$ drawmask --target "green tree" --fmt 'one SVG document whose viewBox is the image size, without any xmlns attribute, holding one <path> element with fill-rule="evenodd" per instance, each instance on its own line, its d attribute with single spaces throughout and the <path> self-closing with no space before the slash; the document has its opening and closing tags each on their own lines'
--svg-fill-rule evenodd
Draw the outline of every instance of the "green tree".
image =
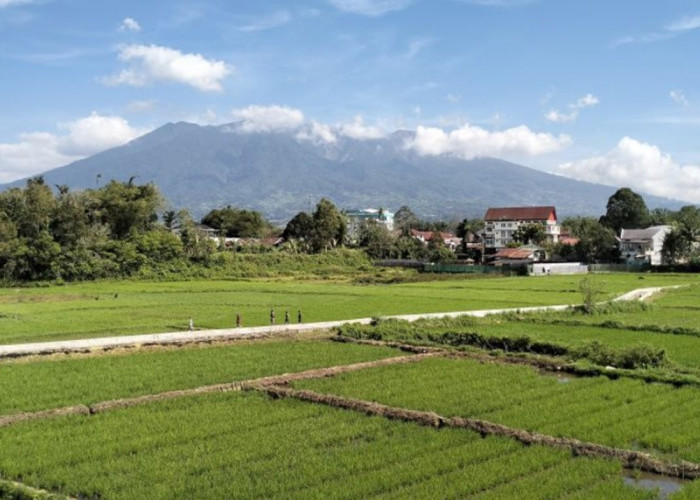
<svg viewBox="0 0 700 500">
<path fill-rule="evenodd" d="M 365 221 L 359 232 L 358 245 L 364 249 L 370 258 L 379 259 L 385 259 L 390 258 L 396 254 L 396 249 L 394 248 L 395 238 L 385 226 L 374 221 Z"/>
<path fill-rule="evenodd" d="M 153 229 L 158 218 L 157 212 L 163 203 L 163 199 L 156 187 L 152 184 L 140 185 L 133 185 L 133 177 L 127 184 L 113 180 L 96 192 L 98 205 L 96 209 L 102 222 L 109 227 L 112 236 L 116 239 L 125 239 L 133 233 L 141 233 Z"/>
<path fill-rule="evenodd" d="M 680 229 L 674 227 L 665 235 L 662 248 L 662 256 L 665 263 L 675 264 L 685 259 L 689 256 L 691 250 L 691 246 L 690 242 Z"/>
<path fill-rule="evenodd" d="M 523 244 L 533 244 L 538 245 L 542 243 L 546 240 L 546 235 L 545 230 L 542 224 L 534 223 L 527 223 L 519 226 L 513 234 L 513 240 Z"/>
<path fill-rule="evenodd" d="M 344 216 L 340 213 L 332 202 L 324 198 L 317 205 L 312 217 L 313 225 L 312 233 L 310 242 L 312 250 L 316 253 L 333 248 L 339 245 L 344 241 L 346 229 L 346 221 Z"/>
<path fill-rule="evenodd" d="M 396 228 L 400 230 L 403 234 L 408 234 L 412 228 L 416 227 L 419 222 L 418 218 L 408 206 L 404 205 L 399 208 L 399 209 L 394 216 L 394 221 Z"/>
<path fill-rule="evenodd" d="M 612 229 L 615 234 L 619 234 L 622 228 L 630 229 L 639 228 L 647 228 L 650 222 L 650 214 L 642 197 L 630 189 L 625 187 L 620 189 L 609 198 L 606 208 L 606 213 L 599 221 L 604 225 Z"/>
<path fill-rule="evenodd" d="M 606 261 L 615 261 L 619 260 L 619 250 L 615 234 L 612 229 L 604 226 L 594 218 L 588 217 L 577 217 L 579 218 L 567 219 L 562 224 L 570 229 L 572 235 L 580 240 L 574 247 L 576 259 L 587 262 Z M 562 250 L 559 247 L 557 254 Z"/>
<path fill-rule="evenodd" d="M 261 238 L 270 234 L 274 229 L 272 225 L 264 218 L 260 212 L 235 208 L 228 206 L 223 208 L 213 210 L 204 216 L 202 223 L 219 230 L 227 237 L 254 238 Z"/>
</svg>

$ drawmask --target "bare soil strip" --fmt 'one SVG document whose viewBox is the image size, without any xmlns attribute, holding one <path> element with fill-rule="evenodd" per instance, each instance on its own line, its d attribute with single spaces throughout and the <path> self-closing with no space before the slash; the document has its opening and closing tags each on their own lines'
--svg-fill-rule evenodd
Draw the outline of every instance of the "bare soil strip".
<svg viewBox="0 0 700 500">
<path fill-rule="evenodd" d="M 239 391 L 245 388 L 272 385 L 286 384 L 298 380 L 329 377 L 344 373 L 382 366 L 418 362 L 427 357 L 439 355 L 439 353 L 425 353 L 415 355 L 387 358 L 380 360 L 308 370 L 296 373 L 276 375 L 242 381 L 209 385 L 188 389 L 167 391 L 160 393 L 100 402 L 89 406 L 81 405 L 0 416 L 0 428 L 21 422 L 32 420 L 48 419 L 68 415 L 88 415 L 101 413 L 111 410 L 171 399 L 216 392 Z"/>
<path fill-rule="evenodd" d="M 483 436 L 492 435 L 509 437 L 517 440 L 526 445 L 536 444 L 567 449 L 576 455 L 620 460 L 625 468 L 633 469 L 686 479 L 695 479 L 700 477 L 700 464 L 686 461 L 673 462 L 659 459 L 639 451 L 610 447 L 569 438 L 561 438 L 513 428 L 482 420 L 458 417 L 445 417 L 432 412 L 421 411 L 383 405 L 378 403 L 303 390 L 295 390 L 288 387 L 259 385 L 250 389 L 262 391 L 275 398 L 291 398 L 300 400 L 392 419 L 416 423 L 436 428 L 443 427 L 463 428 L 478 432 Z"/>
<path fill-rule="evenodd" d="M 34 420 L 38 420 L 52 418 L 69 415 L 77 415 L 81 414 L 86 415 L 90 413 L 89 407 L 82 405 L 72 406 L 38 411 L 34 412 L 22 412 L 22 413 L 0 416 L 0 427 L 8 426 L 16 423 Z"/>
</svg>

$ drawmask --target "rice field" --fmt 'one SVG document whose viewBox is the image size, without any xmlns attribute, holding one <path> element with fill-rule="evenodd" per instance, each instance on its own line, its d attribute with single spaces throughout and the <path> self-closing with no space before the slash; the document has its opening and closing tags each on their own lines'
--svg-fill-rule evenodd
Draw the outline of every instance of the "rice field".
<svg viewBox="0 0 700 500">
<path fill-rule="evenodd" d="M 441 415 L 475 418 L 557 437 L 566 437 L 616 447 L 646 451 L 658 456 L 676 460 L 681 459 L 700 462 L 700 389 L 693 387 L 676 388 L 665 384 L 653 384 L 622 378 L 614 381 L 604 377 L 573 377 L 565 375 L 558 377 L 539 373 L 531 367 L 486 363 L 465 359 L 432 358 L 416 364 L 373 368 L 360 373 L 344 374 L 333 378 L 295 382 L 294 387 L 377 402 L 391 406 L 435 412 Z"/>
<path fill-rule="evenodd" d="M 31 498 L 10 489 L 8 481 L 80 498 L 459 498 L 658 498 L 658 493 L 629 484 L 643 481 L 635 471 L 623 473 L 619 460 L 576 456 L 569 451 L 541 445 L 526 446 L 509 437 L 483 436 L 467 429 L 427 427 L 291 399 L 274 399 L 255 391 L 188 395 L 95 413 L 55 416 L 0 426 L 0 498 Z M 577 277 L 552 277 L 438 281 L 391 285 L 357 285 L 336 282 L 198 281 L 175 283 L 98 283 L 0 291 L 0 343 L 183 330 L 192 315 L 197 328 L 233 327 L 236 312 L 243 314 L 244 326 L 267 324 L 272 306 L 282 318 L 285 310 L 303 309 L 305 322 L 397 314 L 582 302 Z M 336 376 L 293 382 L 292 386 L 450 416 L 477 418 L 523 430 L 647 452 L 662 459 L 700 461 L 700 387 L 645 383 L 631 378 L 552 376 L 528 367 L 433 356 L 415 363 L 369 368 Z M 329 342 L 322 333 L 297 337 L 41 357 L 0 361 L 0 421 L 10 415 L 128 398 L 407 355 L 389 347 Z M 651 307 L 628 307 L 589 317 L 571 312 L 542 315 L 510 315 L 456 322 L 435 320 L 435 331 L 467 330 L 490 335 L 526 335 L 537 340 L 577 346 L 594 339 L 616 348 L 645 342 L 664 349 L 674 369 L 700 374 L 700 336 L 693 333 L 698 321 L 700 290 L 693 275 L 595 275 L 604 282 L 606 299 L 634 288 L 688 283 L 692 286 L 662 294 Z M 700 497 L 700 482 L 686 482 L 673 498 Z"/>
<path fill-rule="evenodd" d="M 0 415 L 35 411 L 81 404 L 86 405 L 109 400 L 146 395 L 172 390 L 193 388 L 206 385 L 239 381 L 277 374 L 365 361 L 371 361 L 402 354 L 395 349 L 360 346 L 345 346 L 329 342 L 311 341 L 268 340 L 236 343 L 227 345 L 128 351 L 120 354 L 109 353 L 96 356 L 58 357 L 28 361 L 0 361 Z"/>
<path fill-rule="evenodd" d="M 258 393 L 226 393 L 186 398 L 92 416 L 67 417 L 43 422 L 29 422 L 0 430 L 0 470 L 4 477 L 21 477 L 26 484 L 73 496 L 123 499 L 146 498 L 420 498 L 449 497 L 508 498 L 515 495 L 532 498 L 620 498 L 655 498 L 654 494 L 624 484 L 618 462 L 573 456 L 568 452 L 540 446 L 526 446 L 505 438 L 482 438 L 474 432 L 451 429 L 435 429 L 289 400 L 273 401 Z"/>
<path fill-rule="evenodd" d="M 304 323 L 400 314 L 409 314 L 575 303 L 582 301 L 578 286 L 581 277 L 563 276 L 507 278 L 461 279 L 386 285 L 357 285 L 340 282 L 276 281 L 253 280 L 249 281 L 123 282 L 79 283 L 44 287 L 0 289 L 0 344 L 179 331 L 188 329 L 189 318 L 193 318 L 196 329 L 230 328 L 236 325 L 236 314 L 241 314 L 243 326 L 258 326 L 268 324 L 271 308 L 276 310 L 279 321 L 287 310 L 296 320 L 296 312 L 301 309 Z M 698 282 L 698 277 L 688 274 L 646 275 L 612 274 L 599 277 L 607 298 L 640 287 L 682 284 Z"/>
</svg>

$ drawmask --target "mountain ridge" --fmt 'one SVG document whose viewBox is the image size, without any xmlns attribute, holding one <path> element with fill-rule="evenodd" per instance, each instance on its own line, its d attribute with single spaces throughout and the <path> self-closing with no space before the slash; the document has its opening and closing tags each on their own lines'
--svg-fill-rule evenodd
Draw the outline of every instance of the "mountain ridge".
<svg viewBox="0 0 700 500">
<path fill-rule="evenodd" d="M 395 210 L 404 204 L 425 218 L 446 218 L 481 217 L 488 206 L 554 205 L 561 215 L 602 215 L 608 199 L 618 188 L 574 180 L 495 158 L 484 157 L 466 160 L 450 156 L 423 156 L 404 147 L 405 142 L 413 137 L 413 132 L 397 131 L 385 138 L 359 140 L 342 137 L 332 144 L 303 139 L 286 132 L 246 132 L 241 123 L 202 126 L 186 122 L 167 124 L 126 144 L 48 171 L 42 174 L 48 184 L 64 184 L 73 189 L 92 188 L 113 179 L 125 181 L 134 176 L 139 183 L 154 182 L 174 209 L 187 208 L 199 218 L 211 209 L 228 205 L 260 211 L 274 221 L 285 221 L 301 210 L 309 210 L 319 199 L 326 197 L 343 209 L 379 207 Z M 648 207 L 679 208 L 684 203 L 644 194 Z M 0 190 L 23 185 L 26 178 L 0 186 Z"/>
</svg>

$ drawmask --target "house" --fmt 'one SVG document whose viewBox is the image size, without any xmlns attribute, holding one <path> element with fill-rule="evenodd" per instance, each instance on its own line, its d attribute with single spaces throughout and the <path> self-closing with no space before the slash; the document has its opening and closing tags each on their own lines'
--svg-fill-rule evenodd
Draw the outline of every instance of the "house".
<svg viewBox="0 0 700 500">
<path fill-rule="evenodd" d="M 493 257 L 494 261 L 494 265 L 506 265 L 529 264 L 545 259 L 545 251 L 541 247 L 535 246 L 521 246 L 523 247 L 511 248 L 501 248 Z"/>
<path fill-rule="evenodd" d="M 659 226 L 654 226 L 644 229 L 622 229 L 618 239 L 621 257 L 629 263 L 644 263 L 652 265 L 659 265 L 663 264 L 662 256 L 661 252 L 666 234 L 671 230 L 671 226 L 667 225 L 661 225 Z"/>
<path fill-rule="evenodd" d="M 554 243 L 558 241 L 561 227 L 557 222 L 556 210 L 554 206 L 534 206 L 532 207 L 507 207 L 489 208 L 484 218 L 485 222 L 484 232 L 486 249 L 498 249 L 503 248 L 513 241 L 513 235 L 519 227 L 528 224 L 541 224 L 548 239 Z"/>
<path fill-rule="evenodd" d="M 448 248 L 454 252 L 458 249 L 462 242 L 461 238 L 457 237 L 451 233 L 445 232 L 423 231 L 419 231 L 412 228 L 410 232 L 413 238 L 419 241 L 424 245 L 428 245 L 432 241 L 437 238 Z"/>
<path fill-rule="evenodd" d="M 394 231 L 394 213 L 383 209 L 376 209 L 368 208 L 361 210 L 353 210 L 345 213 L 347 221 L 347 235 L 349 240 L 356 241 L 364 224 L 370 221 L 383 225 L 389 231 Z"/>
</svg>

